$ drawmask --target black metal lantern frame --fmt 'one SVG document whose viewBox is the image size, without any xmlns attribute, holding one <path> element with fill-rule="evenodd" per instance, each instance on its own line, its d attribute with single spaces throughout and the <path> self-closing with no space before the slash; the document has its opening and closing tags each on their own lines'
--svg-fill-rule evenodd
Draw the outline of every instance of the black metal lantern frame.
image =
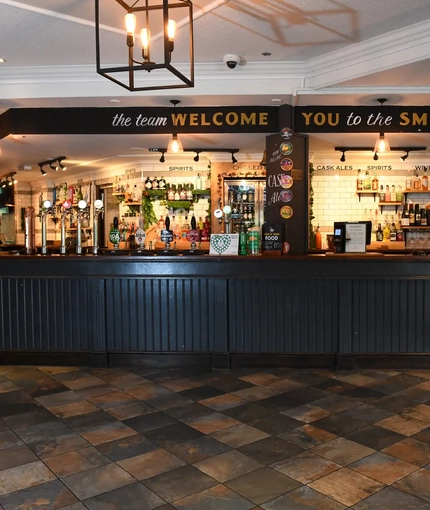
<svg viewBox="0 0 430 510">
<path fill-rule="evenodd" d="M 159 63 L 151 62 L 148 54 L 142 50 L 142 59 L 135 58 L 134 33 L 132 37 L 128 34 L 124 41 L 124 47 L 128 52 L 128 66 L 101 67 L 100 31 L 101 27 L 100 18 L 100 4 L 104 0 L 95 0 L 96 54 L 97 73 L 130 91 L 145 91 L 163 89 L 189 88 L 194 86 L 194 55 L 193 32 L 193 8 L 191 0 L 132 0 L 113 0 L 124 9 L 124 14 L 134 14 L 138 19 L 144 19 L 145 28 L 150 29 L 151 19 L 161 12 L 164 30 L 163 41 L 163 49 L 164 61 Z M 172 65 L 173 42 L 168 36 L 169 13 L 180 8 L 188 13 L 189 35 L 189 76 L 184 75 Z M 135 72 L 144 71 L 148 72 L 162 69 L 166 70 L 176 77 L 178 83 L 140 87 L 135 85 Z M 114 73 L 124 73 L 128 75 L 126 80 L 122 81 Z"/>
</svg>

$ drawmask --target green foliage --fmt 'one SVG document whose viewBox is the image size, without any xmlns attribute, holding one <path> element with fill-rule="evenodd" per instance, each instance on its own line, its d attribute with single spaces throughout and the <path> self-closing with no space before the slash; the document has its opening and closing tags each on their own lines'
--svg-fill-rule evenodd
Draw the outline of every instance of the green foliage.
<svg viewBox="0 0 430 510">
<path fill-rule="evenodd" d="M 158 221 L 155 214 L 153 207 L 153 202 L 149 196 L 142 196 L 142 214 L 143 220 L 144 230 L 147 230 L 152 225 Z"/>
</svg>

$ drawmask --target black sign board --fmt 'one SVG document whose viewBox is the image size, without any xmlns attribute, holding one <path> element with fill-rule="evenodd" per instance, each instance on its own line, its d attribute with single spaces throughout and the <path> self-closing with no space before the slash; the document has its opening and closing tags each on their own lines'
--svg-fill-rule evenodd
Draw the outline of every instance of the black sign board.
<svg viewBox="0 0 430 510">
<path fill-rule="evenodd" d="M 269 224 L 265 223 L 262 228 L 262 247 L 263 251 L 276 251 L 280 252 L 282 247 L 282 225 L 280 222 L 276 224 Z"/>
<path fill-rule="evenodd" d="M 430 132 L 430 106 L 378 106 L 307 106 L 294 108 L 294 131 L 302 133 L 326 133 L 391 132 Z M 289 114 L 285 113 L 285 125 L 288 125 Z"/>
<path fill-rule="evenodd" d="M 294 255 L 303 255 L 307 253 L 308 247 L 308 137 L 304 135 L 292 135 L 291 130 L 287 127 L 283 130 L 284 136 L 276 134 L 266 137 L 266 203 L 265 218 L 267 224 L 281 224 L 280 234 L 284 231 L 284 225 L 288 228 L 288 242 L 290 246 L 289 254 Z"/>
<path fill-rule="evenodd" d="M 152 107 L 76 108 L 31 108 L 11 109 L 0 115 L 0 138 L 12 133 L 17 134 L 147 134 L 166 133 L 170 134 L 174 131 L 181 133 L 271 133 L 278 131 L 278 107 L 246 106 L 225 106 L 221 107 L 168 108 Z"/>
<path fill-rule="evenodd" d="M 169 242 L 169 243 L 173 241 L 173 232 L 174 231 L 165 229 L 161 231 L 160 237 L 161 241 L 165 243 Z"/>
</svg>

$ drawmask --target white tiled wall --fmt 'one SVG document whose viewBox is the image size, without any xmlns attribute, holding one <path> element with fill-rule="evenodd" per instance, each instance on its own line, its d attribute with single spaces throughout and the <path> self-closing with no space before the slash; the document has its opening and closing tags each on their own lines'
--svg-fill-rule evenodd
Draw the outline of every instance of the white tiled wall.
<svg viewBox="0 0 430 510">
<path fill-rule="evenodd" d="M 314 201 L 313 212 L 315 217 L 312 223 L 316 227 L 319 223 L 321 232 L 333 232 L 333 222 L 338 221 L 358 221 L 371 219 L 376 224 L 396 216 L 396 206 L 385 206 L 381 208 L 378 206 L 379 200 L 378 195 L 375 202 L 373 196 L 361 196 L 361 201 L 356 191 L 357 171 L 341 171 L 336 174 L 332 171 L 315 171 L 313 178 Z M 380 185 L 383 184 L 384 188 L 388 184 L 391 190 L 391 185 L 400 186 L 405 189 L 406 175 L 404 171 L 392 170 L 377 175 Z M 408 194 L 408 199 L 415 203 L 425 204 L 430 202 L 430 191 L 429 194 Z M 397 214 L 401 212 L 401 206 L 398 206 Z"/>
</svg>

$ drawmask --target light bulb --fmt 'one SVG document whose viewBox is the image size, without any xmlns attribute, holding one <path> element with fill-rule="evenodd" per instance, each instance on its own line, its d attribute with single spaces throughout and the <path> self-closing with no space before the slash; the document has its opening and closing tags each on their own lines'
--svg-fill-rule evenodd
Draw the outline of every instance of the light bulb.
<svg viewBox="0 0 430 510">
<path fill-rule="evenodd" d="M 174 20 L 170 19 L 168 21 L 167 31 L 169 40 L 172 41 L 174 40 L 176 29 L 176 23 Z"/>
<path fill-rule="evenodd" d="M 126 30 L 128 35 L 134 35 L 136 24 L 136 17 L 133 13 L 129 13 L 125 15 L 125 20 Z"/>
<path fill-rule="evenodd" d="M 150 41 L 150 33 L 149 29 L 145 28 L 142 28 L 140 32 L 141 43 L 142 45 L 142 49 L 148 49 Z"/>
<path fill-rule="evenodd" d="M 173 153 L 178 153 L 179 149 L 179 144 L 177 138 L 173 139 L 171 146 L 171 149 Z"/>
</svg>

